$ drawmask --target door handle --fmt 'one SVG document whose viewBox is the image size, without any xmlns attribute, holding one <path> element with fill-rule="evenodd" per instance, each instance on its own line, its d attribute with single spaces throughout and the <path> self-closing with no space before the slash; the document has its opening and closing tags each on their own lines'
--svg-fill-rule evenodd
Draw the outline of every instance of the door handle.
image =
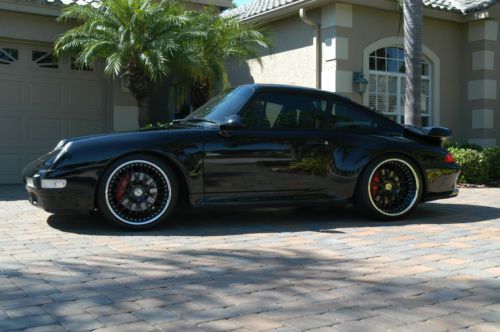
<svg viewBox="0 0 500 332">
<path fill-rule="evenodd" d="M 308 141 L 307 144 L 310 145 L 325 145 L 325 146 L 329 145 L 329 141 L 327 140 L 311 140 L 313 141 Z"/>
</svg>

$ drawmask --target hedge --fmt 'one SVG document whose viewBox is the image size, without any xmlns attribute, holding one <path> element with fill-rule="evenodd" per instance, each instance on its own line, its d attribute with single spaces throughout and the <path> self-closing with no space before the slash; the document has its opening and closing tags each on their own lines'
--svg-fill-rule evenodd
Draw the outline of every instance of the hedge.
<svg viewBox="0 0 500 332">
<path fill-rule="evenodd" d="M 489 175 L 489 182 L 494 182 L 499 183 L 500 181 L 500 146 L 494 146 L 496 147 L 492 147 L 484 149 L 483 152 L 484 158 L 485 158 L 488 165 Z"/>
<path fill-rule="evenodd" d="M 487 148 L 483 148 L 477 145 L 467 144 L 447 143 L 445 146 L 454 157 L 457 163 L 461 166 L 462 170 L 459 180 L 460 183 L 479 184 L 490 184 L 494 183 L 498 184 L 500 181 L 500 146 L 491 147 Z"/>
</svg>

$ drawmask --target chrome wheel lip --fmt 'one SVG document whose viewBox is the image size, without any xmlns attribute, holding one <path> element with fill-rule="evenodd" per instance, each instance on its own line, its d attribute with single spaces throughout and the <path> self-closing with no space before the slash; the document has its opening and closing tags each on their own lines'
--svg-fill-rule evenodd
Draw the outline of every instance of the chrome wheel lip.
<svg viewBox="0 0 500 332">
<path fill-rule="evenodd" d="M 172 197 L 170 180 L 164 171 L 154 163 L 144 160 L 136 159 L 138 160 L 132 160 L 124 163 L 115 168 L 108 178 L 106 182 L 105 191 L 105 196 L 106 204 L 109 210 L 116 218 L 125 223 L 129 225 L 136 226 L 140 226 L 149 224 L 154 222 L 163 216 L 166 211 L 170 205 L 171 195 Z M 109 186 L 111 181 L 116 173 L 124 167 L 130 164 L 134 164 L 135 163 L 140 163 L 149 165 L 156 169 L 163 177 L 167 185 L 168 189 L 168 195 L 167 200 L 163 209 L 154 217 L 144 221 L 138 222 L 133 222 L 122 217 L 115 212 L 111 205 L 109 198 Z"/>
<path fill-rule="evenodd" d="M 397 158 L 391 158 L 382 161 L 374 168 L 370 175 L 368 182 L 368 195 L 371 203 L 374 208 L 380 213 L 386 216 L 393 217 L 401 216 L 407 212 L 412 208 L 413 208 L 417 201 L 419 195 L 418 194 L 420 190 L 420 183 L 419 178 L 413 166 L 409 163 L 404 160 Z M 415 187 L 414 196 L 410 204 L 403 210 L 399 212 L 395 213 L 391 213 L 384 211 L 377 206 L 374 201 L 371 192 L 371 183 L 374 175 L 379 168 L 383 165 L 390 162 L 399 162 L 403 164 L 409 168 L 415 180 Z"/>
</svg>

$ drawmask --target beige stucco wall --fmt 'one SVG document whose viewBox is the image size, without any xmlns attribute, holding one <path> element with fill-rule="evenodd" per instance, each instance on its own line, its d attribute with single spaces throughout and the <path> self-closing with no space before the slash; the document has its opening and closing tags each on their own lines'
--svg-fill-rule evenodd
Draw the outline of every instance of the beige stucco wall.
<svg viewBox="0 0 500 332">
<path fill-rule="evenodd" d="M 59 35 L 68 29 L 69 25 L 62 23 L 56 23 L 54 17 L 2 11 L 0 9 L 0 38 L 18 40 L 44 42 L 52 43 L 56 38 Z"/>
<path fill-rule="evenodd" d="M 465 136 L 469 142 L 476 143 L 486 146 L 500 143 L 500 35 L 500 5 L 498 4 L 489 8 L 489 17 L 485 20 L 481 20 L 467 24 L 463 40 L 463 77 L 466 85 L 463 90 L 465 112 L 462 121 Z M 486 57 L 484 53 L 488 53 Z"/>
<path fill-rule="evenodd" d="M 229 68 L 229 77 L 232 84 L 237 85 L 249 83 L 268 83 L 298 85 L 311 87 L 315 87 L 316 78 L 315 69 L 315 49 L 313 43 L 314 29 L 301 21 L 297 11 L 297 15 L 276 22 L 268 26 L 264 27 L 270 35 L 272 46 L 270 53 L 263 50 L 261 54 L 262 68 L 256 60 L 249 60 L 246 64 L 232 65 Z M 311 17 L 317 18 L 319 12 L 317 11 L 310 14 Z"/>
<path fill-rule="evenodd" d="M 428 52 L 438 59 L 440 72 L 433 72 L 434 82 L 440 82 L 435 92 L 439 92 L 434 97 L 437 103 L 433 111 L 438 113 L 433 124 L 447 126 L 454 130 L 456 138 L 465 140 L 467 135 L 466 128 L 470 124 L 470 120 L 464 120 L 464 90 L 467 83 L 462 68 L 467 60 L 463 54 L 463 41 L 466 36 L 466 24 L 432 18 L 424 18 L 423 44 Z M 262 69 L 252 60 L 248 62 L 248 66 L 231 71 L 231 81 L 235 84 L 250 83 L 282 83 L 315 87 L 315 50 L 313 46 L 313 29 L 300 20 L 295 16 L 273 22 L 266 27 L 273 35 L 274 49 L 271 55 L 264 56 Z M 354 5 L 352 9 L 352 28 L 347 25 L 322 29 L 322 42 L 329 38 L 339 38 L 343 42 L 336 44 L 336 53 L 348 54 L 346 58 L 339 57 L 330 63 L 323 61 L 323 72 L 330 66 L 343 73 L 343 80 L 352 80 L 352 73 L 364 71 L 365 77 L 369 77 L 364 59 L 363 52 L 368 46 L 384 38 L 395 37 L 402 40 L 401 13 Z M 360 103 L 367 103 L 367 100 L 357 93 L 351 81 L 343 84 L 344 88 L 340 93 Z M 313 14 L 309 14 L 316 22 L 321 23 L 320 10 L 316 10 Z M 397 45 L 384 45 L 403 47 L 401 43 Z M 325 7 L 323 7 L 323 20 L 325 15 Z M 347 50 L 341 50 L 345 45 Z M 496 56 L 500 56 L 498 51 Z"/>
<path fill-rule="evenodd" d="M 112 85 L 113 101 L 113 130 L 117 131 L 132 130 L 138 129 L 138 108 L 135 99 L 129 91 L 124 86 L 120 80 L 115 80 L 110 84 Z"/>
<path fill-rule="evenodd" d="M 490 8 L 492 18 L 495 19 L 498 24 L 499 28 L 497 31 L 498 39 L 495 43 L 490 42 L 491 49 L 494 53 L 494 61 L 493 65 L 494 73 L 494 79 L 497 80 L 497 98 L 496 102 L 491 108 L 493 109 L 494 113 L 493 117 L 494 121 L 494 128 L 488 131 L 487 135 L 490 135 L 496 139 L 496 144 L 500 146 L 500 2 Z"/>
</svg>

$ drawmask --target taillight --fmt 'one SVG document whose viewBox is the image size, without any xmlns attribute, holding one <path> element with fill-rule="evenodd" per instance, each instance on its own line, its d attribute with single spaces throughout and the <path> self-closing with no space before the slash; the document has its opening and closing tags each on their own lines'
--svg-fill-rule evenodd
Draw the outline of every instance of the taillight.
<svg viewBox="0 0 500 332">
<path fill-rule="evenodd" d="M 443 162 L 449 164 L 455 163 L 455 160 L 452 154 L 450 153 L 449 153 L 444 157 Z"/>
</svg>

